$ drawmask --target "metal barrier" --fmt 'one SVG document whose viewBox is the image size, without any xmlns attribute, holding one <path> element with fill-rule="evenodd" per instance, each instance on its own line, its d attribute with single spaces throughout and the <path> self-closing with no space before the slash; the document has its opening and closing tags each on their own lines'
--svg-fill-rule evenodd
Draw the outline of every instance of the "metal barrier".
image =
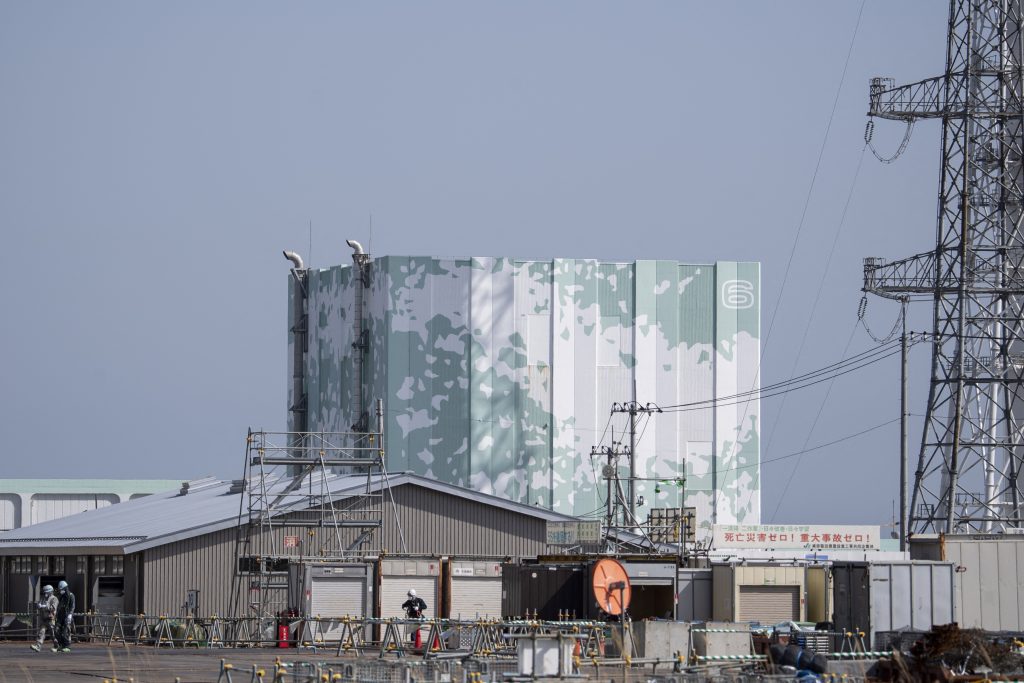
<svg viewBox="0 0 1024 683">
<path fill-rule="evenodd" d="M 129 614 L 90 614 L 76 615 L 75 638 L 126 648 L 135 646 L 173 649 L 278 647 L 332 653 L 336 659 L 315 672 L 319 681 L 326 672 L 330 679 L 408 683 L 419 680 L 435 683 L 477 683 L 494 678 L 494 672 L 508 673 L 517 671 L 516 640 L 523 637 L 542 636 L 572 639 L 576 671 L 592 671 L 597 675 L 614 672 L 617 680 L 628 680 L 635 673 L 638 680 L 658 682 L 661 676 L 670 676 L 672 683 L 687 683 L 693 676 L 707 683 L 719 680 L 742 681 L 751 669 L 758 670 L 758 681 L 791 679 L 769 677 L 766 656 L 749 654 L 698 656 L 692 649 L 671 659 L 606 658 L 604 644 L 615 625 L 597 621 L 577 620 L 550 621 L 528 620 L 387 619 L 349 616 L 288 618 L 288 640 L 279 640 L 279 619 L 205 617 Z M 295 666 L 253 668 L 244 673 L 227 665 L 221 672 L 222 680 L 305 680 L 298 662 Z M 885 657 L 891 653 L 863 650 L 862 634 L 835 632 L 823 634 L 834 638 L 845 637 L 843 650 L 821 652 L 831 660 L 858 660 Z M 30 625 L 3 631 L 5 637 L 33 638 L 36 633 L 31 614 L 4 614 L 4 623 Z M 427 632 L 421 648 L 415 648 L 406 633 L 410 630 Z M 431 678 L 436 670 L 442 679 Z"/>
<path fill-rule="evenodd" d="M 412 661 L 398 661 L 365 659 L 328 663 L 289 662 L 279 658 L 272 664 L 241 668 L 221 660 L 218 683 L 313 683 L 319 681 L 358 681 L 362 683 L 492 683 L 533 680 L 530 676 L 517 676 L 515 662 L 471 659 L 459 662 L 416 660 Z M 568 677 L 609 679 L 629 683 L 793 683 L 802 679 L 795 677 L 725 668 L 696 668 L 684 671 L 658 671 L 657 666 L 648 663 L 619 661 L 598 666 L 583 663 Z M 864 683 L 865 678 L 845 675 L 832 677 L 826 674 L 821 679 L 841 683 Z"/>
</svg>

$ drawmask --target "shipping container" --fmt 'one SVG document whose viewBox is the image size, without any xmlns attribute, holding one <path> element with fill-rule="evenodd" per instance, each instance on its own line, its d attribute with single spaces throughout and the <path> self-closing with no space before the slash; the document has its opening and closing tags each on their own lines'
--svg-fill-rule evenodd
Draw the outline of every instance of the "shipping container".
<svg viewBox="0 0 1024 683">
<path fill-rule="evenodd" d="M 428 620 L 438 615 L 440 592 L 440 569 L 441 563 L 439 558 L 414 559 L 390 558 L 380 560 L 379 595 L 378 615 L 384 619 L 395 618 L 404 620 L 407 616 L 401 605 L 408 599 L 408 591 L 415 590 L 417 596 L 425 601 L 427 608 L 423 610 L 422 617 Z M 417 630 L 422 631 L 421 638 L 426 638 L 426 628 L 418 629 L 408 626 L 403 629 L 403 636 L 408 640 L 413 641 Z"/>
<path fill-rule="evenodd" d="M 944 560 L 950 561 L 955 569 L 955 603 L 959 624 L 965 628 L 978 628 L 993 631 L 1024 631 L 1024 588 L 1022 584 L 1024 573 L 1024 535 L 996 535 L 944 536 L 941 546 Z"/>
<path fill-rule="evenodd" d="M 838 630 L 864 630 L 868 635 L 868 646 L 875 649 L 886 649 L 890 643 L 881 634 L 909 631 L 921 632 L 930 630 L 933 626 L 956 621 L 953 603 L 953 564 L 946 562 L 909 561 L 880 563 L 834 563 L 833 568 L 834 622 Z"/>
<path fill-rule="evenodd" d="M 330 565 L 306 565 L 302 573 L 303 581 L 304 615 L 330 620 L 344 616 L 359 617 L 369 616 L 369 608 L 372 604 L 373 588 L 371 579 L 372 575 L 372 565 L 360 563 Z M 322 629 L 319 635 L 326 641 L 340 639 L 342 624 L 335 622 L 322 622 Z M 296 577 L 297 573 L 291 573 L 289 577 Z"/>
<path fill-rule="evenodd" d="M 676 608 L 676 589 L 677 567 L 676 563 L 654 562 L 634 562 L 624 561 L 622 564 L 629 578 L 631 589 L 631 598 L 628 610 L 630 616 L 635 620 L 652 618 L 674 620 Z"/>
<path fill-rule="evenodd" d="M 589 565 L 582 563 L 565 564 L 503 564 L 502 569 L 502 615 L 511 618 L 536 617 L 542 620 L 555 620 L 566 615 L 577 618 L 589 618 L 597 613 L 596 604 L 591 591 Z"/>
<path fill-rule="evenodd" d="M 477 560 L 461 558 L 451 558 L 445 566 L 447 616 L 453 619 L 472 620 L 482 618 L 500 618 L 502 614 L 502 564 L 497 560 Z"/>
<path fill-rule="evenodd" d="M 805 568 L 800 566 L 758 565 L 720 565 L 713 567 L 713 613 L 715 621 L 740 622 L 756 622 L 766 626 L 785 621 L 806 621 L 805 578 Z"/>
</svg>

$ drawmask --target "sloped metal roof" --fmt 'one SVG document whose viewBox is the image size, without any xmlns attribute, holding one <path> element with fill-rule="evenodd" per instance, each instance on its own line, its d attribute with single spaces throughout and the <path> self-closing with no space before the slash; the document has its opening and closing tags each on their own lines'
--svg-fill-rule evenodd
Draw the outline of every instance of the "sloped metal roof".
<svg viewBox="0 0 1024 683">
<path fill-rule="evenodd" d="M 186 493 L 185 489 L 155 494 L 116 505 L 88 511 L 54 520 L 0 533 L 0 555 L 42 554 L 55 547 L 79 549 L 83 553 L 130 553 L 235 526 L 245 505 L 242 492 L 232 488 L 234 482 L 209 479 L 190 482 Z M 378 491 L 386 485 L 395 486 L 411 484 L 550 521 L 569 521 L 575 518 L 407 473 L 389 475 L 386 484 L 383 476 L 377 476 L 371 482 L 371 488 Z M 310 484 L 315 491 L 324 486 L 324 492 L 334 499 L 357 495 L 367 488 L 366 474 L 317 476 Z M 267 484 L 268 495 L 274 496 L 282 492 L 291 480 L 283 478 Z M 277 515 L 300 510 L 304 498 L 277 507 Z"/>
</svg>

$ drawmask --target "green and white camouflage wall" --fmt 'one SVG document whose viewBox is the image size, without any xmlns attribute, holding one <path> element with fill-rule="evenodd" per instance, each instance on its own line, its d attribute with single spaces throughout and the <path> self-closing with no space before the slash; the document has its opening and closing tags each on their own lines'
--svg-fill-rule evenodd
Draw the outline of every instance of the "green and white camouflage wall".
<svg viewBox="0 0 1024 683">
<path fill-rule="evenodd" d="M 404 470 L 573 515 L 595 514 L 605 503 L 600 461 L 591 461 L 591 448 L 599 443 L 613 402 L 634 400 L 672 406 L 743 394 L 759 386 L 760 326 L 760 272 L 758 263 L 719 262 L 713 265 L 689 265 L 671 261 L 603 262 L 584 260 L 529 261 L 500 258 L 446 259 L 390 256 L 371 260 L 364 317 L 370 340 L 364 356 L 363 403 L 369 407 L 380 397 L 385 405 L 385 443 L 389 471 Z M 686 504 L 695 506 L 702 530 L 714 523 L 758 523 L 760 519 L 759 401 L 721 400 L 716 407 L 663 412 L 650 419 L 637 446 L 637 476 L 677 479 L 686 463 Z M 307 271 L 309 335 L 305 369 L 309 431 L 347 431 L 354 422 L 353 271 L 351 265 Z M 679 487 L 651 482 L 636 485 L 646 504 L 637 513 L 644 519 L 649 508 L 679 506 Z"/>
</svg>

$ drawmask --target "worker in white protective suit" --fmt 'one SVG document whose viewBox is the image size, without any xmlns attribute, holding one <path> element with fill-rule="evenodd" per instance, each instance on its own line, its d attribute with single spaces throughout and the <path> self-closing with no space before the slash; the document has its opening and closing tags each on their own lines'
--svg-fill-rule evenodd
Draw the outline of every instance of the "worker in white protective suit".
<svg viewBox="0 0 1024 683">
<path fill-rule="evenodd" d="M 39 612 L 40 622 L 40 627 L 38 631 L 36 643 L 31 646 L 32 650 L 39 652 L 45 643 L 48 630 L 56 646 L 56 626 L 55 621 L 58 604 L 58 600 L 51 585 L 45 585 L 42 590 L 42 599 L 36 605 Z"/>
</svg>

